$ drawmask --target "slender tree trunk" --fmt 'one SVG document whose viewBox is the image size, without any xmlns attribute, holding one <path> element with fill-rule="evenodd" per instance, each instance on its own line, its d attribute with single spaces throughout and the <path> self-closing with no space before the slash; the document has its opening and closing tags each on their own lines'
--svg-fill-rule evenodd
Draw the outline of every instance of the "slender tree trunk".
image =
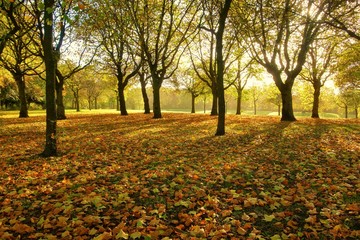
<svg viewBox="0 0 360 240">
<path fill-rule="evenodd" d="M 79 91 L 77 88 L 75 91 L 75 95 L 74 96 L 75 98 L 76 112 L 80 112 L 80 108 L 79 97 Z"/>
<path fill-rule="evenodd" d="M 355 118 L 358 119 L 358 107 L 355 107 Z"/>
<path fill-rule="evenodd" d="M 257 115 L 257 100 L 255 100 L 253 101 L 254 111 L 254 115 Z"/>
<path fill-rule="evenodd" d="M 64 102 L 63 101 L 64 80 L 62 76 L 59 76 L 57 73 L 56 90 L 56 95 L 57 113 L 57 118 L 58 120 L 62 120 L 66 119 Z"/>
<path fill-rule="evenodd" d="M 97 111 L 98 108 L 98 100 L 97 102 L 98 97 L 95 97 L 94 100 L 94 106 Z"/>
<path fill-rule="evenodd" d="M 205 115 L 206 112 L 206 95 L 203 100 L 203 111 Z"/>
<path fill-rule="evenodd" d="M 213 116 L 217 116 L 218 114 L 218 94 L 217 89 L 214 85 L 212 88 L 212 105 L 211 114 L 209 115 Z"/>
<path fill-rule="evenodd" d="M 191 93 L 191 102 L 192 108 L 191 109 L 191 113 L 195 113 L 195 101 L 196 97 L 194 93 Z"/>
<path fill-rule="evenodd" d="M 348 116 L 348 106 L 349 105 L 345 104 L 345 117 L 347 120 Z"/>
<path fill-rule="evenodd" d="M 237 96 L 238 94 L 237 99 L 237 104 L 236 111 L 236 115 L 241 115 L 242 98 L 242 90 L 241 88 L 237 90 Z"/>
<path fill-rule="evenodd" d="M 44 152 L 43 150 L 42 155 L 46 157 L 53 156 L 57 155 L 57 146 L 56 137 L 57 139 L 56 128 L 57 119 L 56 112 L 55 88 L 56 74 L 56 62 L 55 55 L 53 51 L 53 12 L 48 10 L 44 12 L 44 39 L 43 41 L 44 57 L 46 72 L 46 142 Z M 44 0 L 45 9 L 53 9 L 54 5 L 54 0 Z"/>
<path fill-rule="evenodd" d="M 217 129 L 215 135 L 220 136 L 225 134 L 225 120 L 226 108 L 225 104 L 224 81 L 224 65 L 225 65 L 223 57 L 223 35 L 225 28 L 225 24 L 228 12 L 230 8 L 231 2 L 233 0 L 225 0 L 224 6 L 221 10 L 219 19 L 219 23 L 218 30 L 216 34 L 216 49 L 217 57 L 216 55 L 217 69 L 217 86 L 219 106 L 219 111 Z"/>
<path fill-rule="evenodd" d="M 88 109 L 91 110 L 92 110 L 91 101 L 91 97 L 88 97 L 88 101 L 87 99 L 88 103 Z"/>
<path fill-rule="evenodd" d="M 153 110 L 154 114 L 153 118 L 157 119 L 158 118 L 162 118 L 161 110 L 160 99 L 160 92 L 161 84 L 158 83 L 161 82 L 157 79 L 154 79 L 153 77 Z"/>
<path fill-rule="evenodd" d="M 313 99 L 312 116 L 310 117 L 315 118 L 319 118 L 319 108 L 320 94 L 320 90 L 321 86 L 318 84 L 313 84 L 314 89 L 313 98 Z"/>
<path fill-rule="evenodd" d="M 19 98 L 20 102 L 20 110 L 19 117 L 21 118 L 25 118 L 29 117 L 28 114 L 28 108 L 26 96 L 26 88 L 24 79 L 22 75 L 14 75 L 14 78 L 16 82 L 18 89 Z"/>
</svg>

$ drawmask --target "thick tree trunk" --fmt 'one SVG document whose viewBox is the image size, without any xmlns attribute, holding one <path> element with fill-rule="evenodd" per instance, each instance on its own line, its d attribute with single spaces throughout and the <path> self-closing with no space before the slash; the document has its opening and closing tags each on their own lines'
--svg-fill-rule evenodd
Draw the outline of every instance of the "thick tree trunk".
<svg viewBox="0 0 360 240">
<path fill-rule="evenodd" d="M 191 95 L 192 99 L 191 97 L 191 102 L 192 108 L 191 109 L 191 113 L 195 113 L 195 101 L 196 97 L 194 93 L 192 93 Z"/>
<path fill-rule="evenodd" d="M 21 118 L 25 118 L 29 117 L 28 114 L 28 108 L 26 96 L 26 91 L 25 82 L 22 75 L 14 75 L 14 78 L 16 82 L 18 89 L 19 98 L 20 102 L 20 110 L 19 117 Z"/>
<path fill-rule="evenodd" d="M 128 115 L 128 113 L 126 108 L 126 104 L 124 90 L 124 89 L 120 87 L 118 88 L 119 96 L 120 112 L 120 114 L 124 116 Z"/>
<path fill-rule="evenodd" d="M 217 116 L 218 114 L 218 94 L 217 89 L 214 85 L 214 87 L 212 87 L 212 105 L 211 114 L 209 115 L 213 116 Z"/>
<path fill-rule="evenodd" d="M 314 118 L 319 118 L 319 109 L 320 93 L 320 86 L 316 85 L 313 85 L 314 89 L 313 98 L 312 115 L 311 117 Z"/>
<path fill-rule="evenodd" d="M 292 94 L 291 87 L 284 85 L 284 87 L 279 91 L 281 91 L 282 103 L 282 114 L 281 121 L 296 121 L 293 110 L 292 98 Z"/>
<path fill-rule="evenodd" d="M 154 114 L 153 118 L 158 119 L 158 118 L 162 118 L 161 110 L 160 99 L 160 90 L 161 86 L 158 82 L 160 81 L 154 79 L 153 82 L 153 110 Z"/>
<path fill-rule="evenodd" d="M 45 11 L 44 16 L 44 33 L 43 47 L 44 51 L 44 58 L 46 70 L 46 142 L 44 151 L 42 152 L 42 156 L 48 157 L 57 155 L 56 130 L 56 122 L 57 124 L 55 93 L 56 71 L 56 62 L 55 55 L 53 51 L 53 11 Z M 54 0 L 44 0 L 45 5 L 45 9 L 53 9 L 54 5 Z"/>
<path fill-rule="evenodd" d="M 57 75 L 58 82 L 57 80 L 56 83 L 56 95 L 57 113 L 57 118 L 58 120 L 62 120 L 66 119 L 65 111 L 65 107 L 63 101 L 63 100 L 64 80 L 60 77 Z"/>
</svg>

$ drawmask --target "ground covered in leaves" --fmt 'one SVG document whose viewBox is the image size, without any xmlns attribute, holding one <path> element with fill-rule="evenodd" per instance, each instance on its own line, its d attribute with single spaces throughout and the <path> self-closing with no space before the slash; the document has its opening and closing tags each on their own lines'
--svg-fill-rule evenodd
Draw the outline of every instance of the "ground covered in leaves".
<svg viewBox="0 0 360 240">
<path fill-rule="evenodd" d="M 69 115 L 67 120 L 58 122 L 58 136 L 59 156 L 46 159 L 37 156 L 43 150 L 45 134 L 44 115 L 26 119 L 0 118 L 0 239 L 273 239 L 360 239 L 360 165 L 359 161 L 360 145 L 360 123 L 355 120 L 323 120 L 301 119 L 296 122 L 280 122 L 277 117 L 251 117 L 227 116 L 227 135 L 215 138 L 217 118 L 206 115 L 176 114 L 166 113 L 162 119 L 154 120 L 151 115 L 133 114 L 124 117 L 113 114 Z"/>
</svg>

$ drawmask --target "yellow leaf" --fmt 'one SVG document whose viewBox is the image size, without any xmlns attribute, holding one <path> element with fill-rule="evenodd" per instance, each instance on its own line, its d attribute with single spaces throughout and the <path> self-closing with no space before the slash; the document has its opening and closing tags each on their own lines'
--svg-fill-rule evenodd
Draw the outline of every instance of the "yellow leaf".
<svg viewBox="0 0 360 240">
<path fill-rule="evenodd" d="M 128 239 L 129 235 L 122 230 L 121 229 L 117 235 L 116 234 L 116 239 Z"/>
<path fill-rule="evenodd" d="M 130 235 L 130 236 L 132 239 L 141 238 L 141 234 L 142 236 L 141 232 L 135 232 Z"/>
<path fill-rule="evenodd" d="M 266 215 L 264 215 L 264 220 L 268 222 L 271 222 L 275 217 L 273 214 L 269 215 L 264 214 Z"/>
</svg>

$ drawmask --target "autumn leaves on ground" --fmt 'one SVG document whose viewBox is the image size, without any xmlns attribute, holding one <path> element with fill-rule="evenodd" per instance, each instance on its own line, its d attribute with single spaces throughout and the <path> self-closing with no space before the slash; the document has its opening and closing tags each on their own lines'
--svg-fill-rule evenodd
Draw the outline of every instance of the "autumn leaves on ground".
<svg viewBox="0 0 360 240">
<path fill-rule="evenodd" d="M 44 146 L 45 121 L 43 115 L 26 119 L 0 118 L 0 205 L 0 239 L 317 239 L 358 239 L 360 235 L 360 182 L 359 178 L 360 124 L 355 120 L 323 120 L 301 119 L 296 122 L 281 122 L 275 117 L 251 117 L 227 116 L 226 136 L 214 137 L 217 118 L 206 115 L 174 114 L 167 113 L 162 119 L 152 119 L 152 115 L 134 114 L 125 117 L 115 114 L 69 115 L 67 120 L 58 122 L 58 134 L 59 156 L 47 159 L 38 157 Z"/>
</svg>

